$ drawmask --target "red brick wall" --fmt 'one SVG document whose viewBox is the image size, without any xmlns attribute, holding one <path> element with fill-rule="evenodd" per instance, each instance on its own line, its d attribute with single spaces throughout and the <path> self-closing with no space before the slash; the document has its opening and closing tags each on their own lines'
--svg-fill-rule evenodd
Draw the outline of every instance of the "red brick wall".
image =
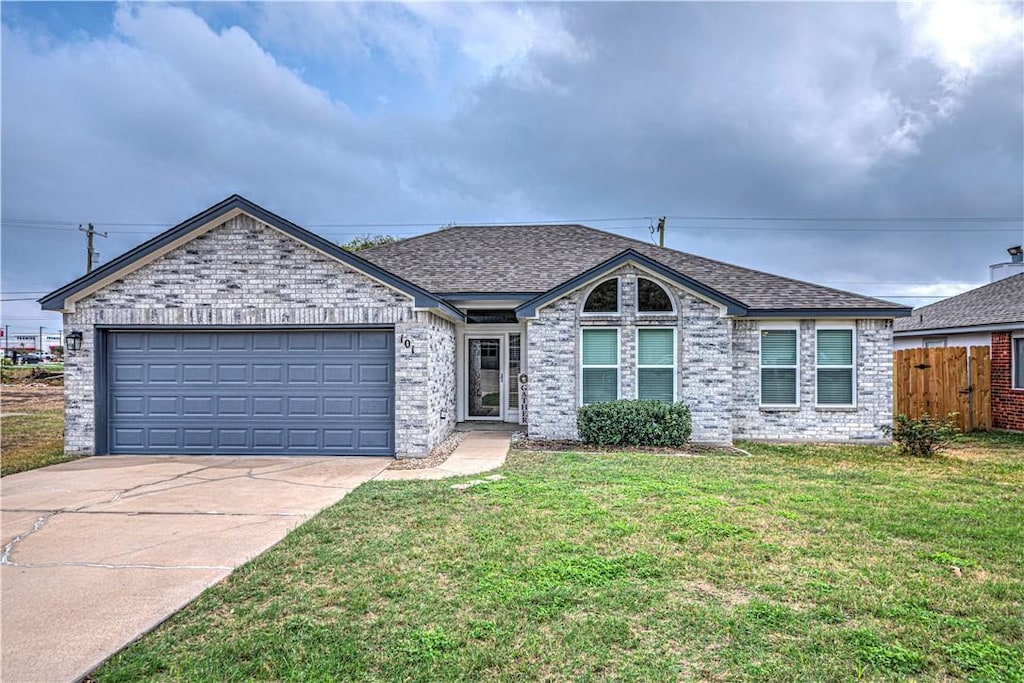
<svg viewBox="0 0 1024 683">
<path fill-rule="evenodd" d="M 991 379 L 991 397 L 993 426 L 998 429 L 1006 429 L 1024 431 L 1024 389 L 1012 390 L 1011 347 L 1011 334 L 1007 332 L 996 332 L 992 334 Z"/>
</svg>

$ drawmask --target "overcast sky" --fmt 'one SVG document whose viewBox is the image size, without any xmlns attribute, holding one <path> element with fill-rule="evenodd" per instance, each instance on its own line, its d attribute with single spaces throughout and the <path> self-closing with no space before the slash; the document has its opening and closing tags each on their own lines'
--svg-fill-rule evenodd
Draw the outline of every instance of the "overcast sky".
<svg viewBox="0 0 1024 683">
<path fill-rule="evenodd" d="M 577 221 L 647 240 L 651 219 L 668 214 L 668 246 L 759 269 L 919 305 L 934 300 L 904 296 L 951 294 L 988 281 L 988 267 L 1024 238 L 1024 88 L 1022 4 L 657 3 L 471 4 L 85 4 L 2 3 L 2 283 L 5 300 L 40 296 L 85 272 L 85 238 L 74 226 L 91 221 L 110 236 L 96 241 L 103 262 L 235 192 L 339 242 L 367 232 L 406 236 L 451 223 Z M 60 328 L 59 316 L 41 313 L 35 301 L 4 301 L 2 322 L 17 329 Z M 712 220 L 708 217 L 815 218 L 803 221 Z M 976 217 L 1005 220 L 915 221 Z"/>
</svg>

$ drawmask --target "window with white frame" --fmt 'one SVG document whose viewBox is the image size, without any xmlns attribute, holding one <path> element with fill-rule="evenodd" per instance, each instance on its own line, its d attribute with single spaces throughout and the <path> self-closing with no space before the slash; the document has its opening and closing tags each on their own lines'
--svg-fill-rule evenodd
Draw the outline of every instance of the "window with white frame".
<svg viewBox="0 0 1024 683">
<path fill-rule="evenodd" d="M 618 278 L 612 278 L 601 283 L 592 289 L 584 304 L 583 313 L 588 314 L 617 314 L 619 311 L 619 283 Z"/>
<path fill-rule="evenodd" d="M 637 277 L 637 311 L 645 314 L 656 313 L 672 313 L 674 310 L 671 298 L 665 289 L 660 285 L 652 280 L 642 277 Z"/>
<path fill-rule="evenodd" d="M 760 404 L 766 406 L 798 406 L 798 331 L 795 327 L 761 330 L 760 349 Z"/>
<path fill-rule="evenodd" d="M 923 343 L 924 348 L 942 348 L 946 347 L 947 341 L 945 337 L 935 337 L 931 338 L 924 338 Z"/>
<path fill-rule="evenodd" d="M 637 398 L 642 399 L 656 400 L 671 403 L 675 398 L 674 384 L 675 370 L 675 331 L 671 328 L 664 327 L 660 328 L 638 328 L 637 333 L 638 352 L 637 357 Z"/>
<path fill-rule="evenodd" d="M 817 404 L 825 406 L 854 406 L 855 387 L 854 350 L 854 330 L 850 328 L 819 328 L 816 332 L 816 380 Z"/>
<path fill-rule="evenodd" d="M 581 376 L 581 403 L 586 404 L 612 401 L 618 399 L 619 385 L 619 332 L 617 328 L 583 328 L 582 333 Z"/>
<path fill-rule="evenodd" d="M 1016 337 L 1011 339 L 1012 346 L 1013 366 L 1013 389 L 1024 389 L 1024 337 Z"/>
</svg>

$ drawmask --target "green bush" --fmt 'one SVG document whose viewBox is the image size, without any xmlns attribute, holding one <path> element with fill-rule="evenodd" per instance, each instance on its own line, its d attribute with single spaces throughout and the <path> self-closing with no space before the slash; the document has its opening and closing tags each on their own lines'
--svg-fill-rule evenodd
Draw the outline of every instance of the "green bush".
<svg viewBox="0 0 1024 683">
<path fill-rule="evenodd" d="M 619 400 L 610 402 L 585 405 L 578 409 L 577 421 L 580 437 L 583 442 L 596 445 L 616 445 L 680 447 L 686 444 L 691 434 L 691 418 L 688 406 L 681 403 L 672 404 L 651 400 Z"/>
<path fill-rule="evenodd" d="M 944 419 L 931 417 L 927 413 L 920 418 L 914 419 L 901 414 L 897 415 L 892 426 L 882 426 L 883 432 L 891 436 L 900 452 L 915 457 L 930 457 L 935 455 L 943 449 L 960 431 L 952 422 L 956 413 L 952 413 Z"/>
</svg>

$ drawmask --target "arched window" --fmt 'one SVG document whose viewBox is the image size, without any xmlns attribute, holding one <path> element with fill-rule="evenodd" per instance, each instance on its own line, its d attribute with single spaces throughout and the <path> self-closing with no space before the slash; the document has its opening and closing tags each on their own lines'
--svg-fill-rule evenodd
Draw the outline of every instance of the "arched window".
<svg viewBox="0 0 1024 683">
<path fill-rule="evenodd" d="M 648 278 L 638 278 L 637 297 L 637 308 L 640 313 L 670 313 L 674 311 L 672 301 L 665 289 L 655 282 Z"/>
<path fill-rule="evenodd" d="M 595 287 L 589 295 L 584 305 L 583 312 L 591 314 L 615 314 L 619 312 L 619 297 L 618 278 L 613 278 L 602 283 Z"/>
</svg>

